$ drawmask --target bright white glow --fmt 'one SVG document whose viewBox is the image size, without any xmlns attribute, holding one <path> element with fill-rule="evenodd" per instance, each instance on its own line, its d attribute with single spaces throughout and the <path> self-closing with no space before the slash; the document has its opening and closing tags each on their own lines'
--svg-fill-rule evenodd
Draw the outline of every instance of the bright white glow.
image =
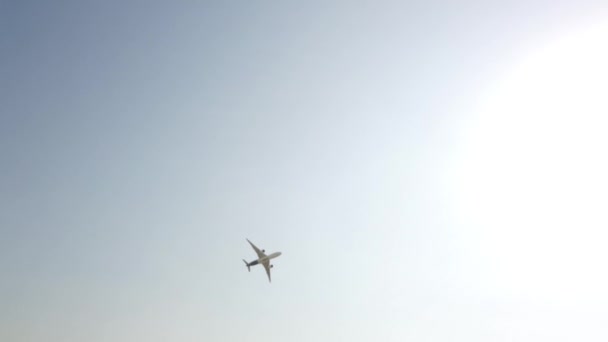
<svg viewBox="0 0 608 342">
<path fill-rule="evenodd" d="M 454 181 L 456 185 L 454 202 L 472 249 L 471 256 L 483 259 L 485 279 L 490 279 L 493 288 L 511 295 L 570 301 L 608 298 L 608 143 L 608 22 L 604 24 L 569 34 L 555 42 L 541 47 L 515 66 L 482 100 L 477 118 L 466 135 L 467 140 L 458 158 Z"/>
</svg>

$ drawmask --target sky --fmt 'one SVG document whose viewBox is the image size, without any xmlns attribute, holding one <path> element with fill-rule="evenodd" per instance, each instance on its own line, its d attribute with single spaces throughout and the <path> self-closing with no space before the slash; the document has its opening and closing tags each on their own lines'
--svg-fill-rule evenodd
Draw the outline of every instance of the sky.
<svg viewBox="0 0 608 342">
<path fill-rule="evenodd" d="M 229 2 L 147 1 L 1 1 L 0 12 L 0 341 L 353 341 L 606 341 L 608 337 L 608 251 L 608 154 L 608 66 L 608 9 L 599 1 L 233 1 Z M 269 252 L 280 251 L 270 284 L 260 265 L 248 272 L 241 259 L 256 258 L 245 238 Z"/>
</svg>

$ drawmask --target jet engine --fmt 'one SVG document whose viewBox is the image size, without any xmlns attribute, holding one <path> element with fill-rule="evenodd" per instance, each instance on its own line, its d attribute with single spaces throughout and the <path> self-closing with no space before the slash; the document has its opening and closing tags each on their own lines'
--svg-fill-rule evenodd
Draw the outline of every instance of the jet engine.
<svg viewBox="0 0 608 342">
<path fill-rule="evenodd" d="M 275 265 L 270 265 L 270 268 L 273 268 L 274 266 Z"/>
<path fill-rule="evenodd" d="M 262 253 L 265 253 L 265 251 L 266 250 L 262 249 Z"/>
</svg>

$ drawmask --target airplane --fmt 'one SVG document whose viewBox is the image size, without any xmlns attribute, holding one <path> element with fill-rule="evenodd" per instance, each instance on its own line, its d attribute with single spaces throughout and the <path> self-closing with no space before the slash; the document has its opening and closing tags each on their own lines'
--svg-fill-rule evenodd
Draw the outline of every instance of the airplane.
<svg viewBox="0 0 608 342">
<path fill-rule="evenodd" d="M 270 269 L 274 266 L 270 264 L 270 260 L 274 258 L 278 257 L 283 253 L 279 252 L 276 252 L 269 255 L 265 255 L 265 250 L 261 250 L 257 247 L 250 241 L 246 239 L 248 243 L 249 243 L 256 253 L 259 259 L 249 262 L 243 259 L 243 260 L 247 267 L 248 271 L 250 271 L 250 267 L 258 264 L 262 264 L 266 271 L 269 281 L 271 281 Z"/>
</svg>

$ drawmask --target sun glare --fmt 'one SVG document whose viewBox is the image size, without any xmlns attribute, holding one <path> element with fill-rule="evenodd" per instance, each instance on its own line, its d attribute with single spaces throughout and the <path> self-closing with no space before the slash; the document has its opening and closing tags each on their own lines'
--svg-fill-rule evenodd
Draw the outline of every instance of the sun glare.
<svg viewBox="0 0 608 342">
<path fill-rule="evenodd" d="M 473 250 L 471 254 L 484 259 L 488 280 L 498 289 L 510 294 L 576 301 L 594 298 L 607 300 L 608 274 L 606 267 L 608 255 L 608 21 L 600 25 L 575 31 L 555 41 L 540 47 L 519 62 L 481 99 L 476 119 L 470 126 L 455 169 L 454 205 Z"/>
</svg>

